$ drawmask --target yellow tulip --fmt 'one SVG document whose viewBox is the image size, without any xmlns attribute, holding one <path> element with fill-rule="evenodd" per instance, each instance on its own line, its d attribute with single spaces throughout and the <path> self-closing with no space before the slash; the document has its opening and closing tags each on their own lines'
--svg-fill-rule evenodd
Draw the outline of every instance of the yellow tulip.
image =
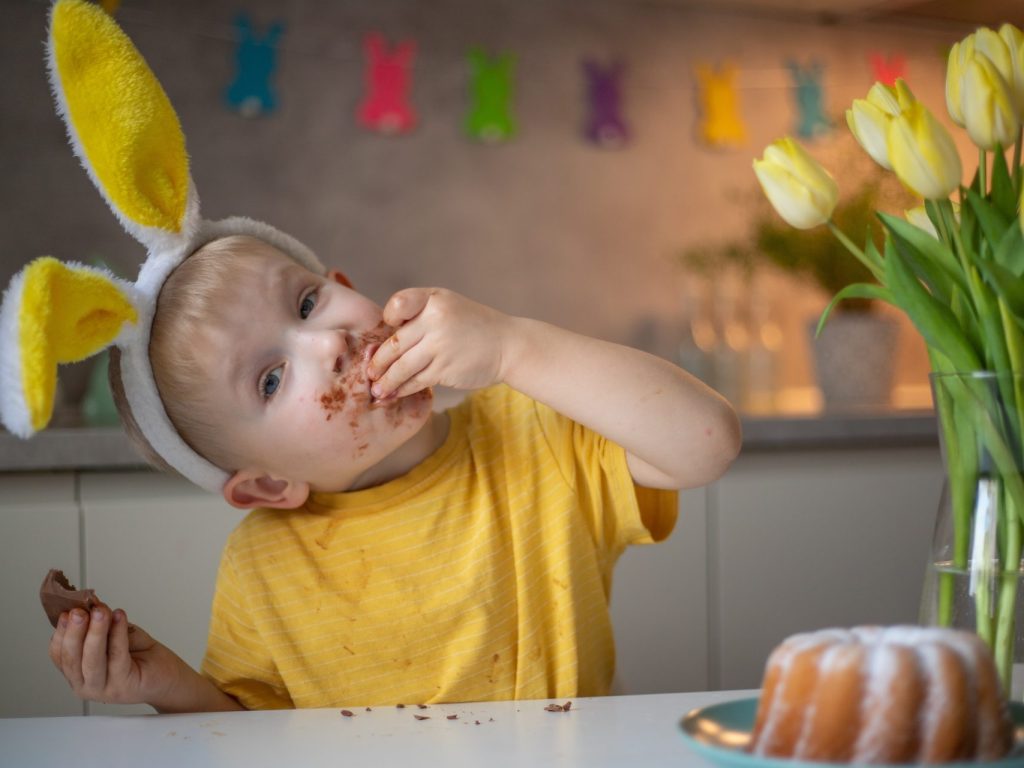
<svg viewBox="0 0 1024 768">
<path fill-rule="evenodd" d="M 999 35 L 1006 44 L 1012 62 L 1011 71 L 1011 76 L 1008 81 L 1014 96 L 1014 102 L 1017 109 L 1018 118 L 1024 121 L 1024 33 L 1012 24 L 1006 23 L 999 28 Z"/>
<path fill-rule="evenodd" d="M 928 215 L 923 205 L 905 211 L 905 217 L 907 221 L 916 227 L 928 233 L 937 239 L 938 235 L 934 225 Z"/>
<path fill-rule="evenodd" d="M 808 229 L 827 222 L 830 218 L 838 200 L 838 187 L 832 176 L 793 139 L 786 137 L 775 142 L 766 148 L 762 159 L 753 161 L 754 170 L 767 198 L 782 218 L 792 226 L 801 229 Z"/>
<path fill-rule="evenodd" d="M 962 89 L 962 73 L 965 62 L 973 56 L 975 41 L 973 35 L 969 35 L 963 40 L 953 45 L 949 53 L 947 66 L 946 89 L 946 95 L 947 109 L 951 118 L 957 126 L 964 127 L 964 122 L 961 93 Z"/>
<path fill-rule="evenodd" d="M 891 170 L 886 141 L 889 122 L 907 106 L 915 101 L 913 95 L 902 79 L 898 79 L 895 88 L 877 81 L 870 90 L 866 99 L 856 99 L 846 114 L 848 126 L 856 139 L 868 154 L 883 168 Z"/>
<path fill-rule="evenodd" d="M 954 142 L 948 131 L 942 126 L 923 104 L 916 101 L 890 122 L 887 137 L 889 157 L 894 171 L 903 184 L 916 194 L 926 199 L 945 199 L 961 184 L 962 165 Z"/>
<path fill-rule="evenodd" d="M 966 130 L 974 144 L 982 149 L 990 151 L 995 149 L 997 144 L 1005 149 L 1016 141 L 1020 123 L 1010 87 L 1000 71 L 986 55 L 976 51 L 975 56 L 968 60 L 964 66 L 961 97 Z"/>
<path fill-rule="evenodd" d="M 891 170 L 892 166 L 889 161 L 886 140 L 888 124 L 892 118 L 884 111 L 865 99 L 856 99 L 846 113 L 847 123 L 851 132 L 862 147 L 873 160 L 887 170 Z"/>
<path fill-rule="evenodd" d="M 905 211 L 905 217 L 908 222 L 938 239 L 938 234 L 934 225 L 928 215 L 923 205 Z M 959 203 L 953 202 L 952 205 L 954 218 L 958 223 L 960 219 Z"/>
<path fill-rule="evenodd" d="M 979 28 L 974 34 L 974 55 L 981 54 L 987 57 L 1007 82 L 1013 82 L 1013 61 L 1011 53 L 1006 41 L 997 31 L 987 28 Z"/>
</svg>

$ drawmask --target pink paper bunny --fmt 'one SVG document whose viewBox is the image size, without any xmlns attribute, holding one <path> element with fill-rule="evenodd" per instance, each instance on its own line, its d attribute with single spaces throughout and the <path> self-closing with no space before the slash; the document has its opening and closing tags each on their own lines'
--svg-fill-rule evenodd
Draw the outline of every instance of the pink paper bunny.
<svg viewBox="0 0 1024 768">
<path fill-rule="evenodd" d="M 415 53 L 415 41 L 407 40 L 399 44 L 389 53 L 384 39 L 379 33 L 370 33 L 364 40 L 364 50 L 367 58 L 366 81 L 367 94 L 358 109 L 357 118 L 362 126 L 372 131 L 387 134 L 401 134 L 413 130 L 417 121 L 415 110 L 407 101 L 411 90 L 411 66 Z"/>
</svg>

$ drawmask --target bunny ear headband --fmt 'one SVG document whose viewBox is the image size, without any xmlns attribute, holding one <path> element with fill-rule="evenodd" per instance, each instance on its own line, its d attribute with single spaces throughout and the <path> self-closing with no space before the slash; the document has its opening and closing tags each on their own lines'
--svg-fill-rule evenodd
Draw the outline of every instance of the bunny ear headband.
<svg viewBox="0 0 1024 768">
<path fill-rule="evenodd" d="M 298 241 L 264 223 L 241 217 L 210 221 L 200 218 L 198 197 L 190 173 L 182 129 L 165 92 L 131 41 L 99 5 L 83 0 L 58 0 L 51 9 L 48 45 L 49 80 L 74 153 L 126 231 L 148 250 L 135 283 L 124 281 L 106 271 L 45 257 L 32 261 L 13 278 L 0 306 L 0 419 L 11 432 L 26 439 L 46 426 L 52 414 L 57 365 L 85 359 L 113 344 L 121 348 L 121 376 L 130 410 L 153 449 L 184 477 L 206 489 L 219 494 L 229 475 L 190 449 L 172 425 L 158 393 L 148 353 L 151 326 L 160 290 L 170 273 L 201 245 L 220 237 L 243 234 L 266 241 L 318 275 L 326 271 L 315 255 Z"/>
</svg>

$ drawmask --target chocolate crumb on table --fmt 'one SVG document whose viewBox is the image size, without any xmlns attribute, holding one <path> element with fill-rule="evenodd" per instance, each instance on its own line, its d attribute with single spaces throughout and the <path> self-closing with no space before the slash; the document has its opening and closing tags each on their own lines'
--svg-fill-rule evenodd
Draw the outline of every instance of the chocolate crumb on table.
<svg viewBox="0 0 1024 768">
<path fill-rule="evenodd" d="M 424 709 L 428 708 L 428 706 L 423 704 L 417 704 L 417 707 L 420 709 Z"/>
<path fill-rule="evenodd" d="M 559 712 L 568 711 L 571 709 L 572 703 L 571 701 L 567 701 L 564 705 L 554 703 L 547 705 L 544 709 L 549 712 Z"/>
<path fill-rule="evenodd" d="M 457 714 L 450 714 L 452 715 L 448 715 L 446 719 L 451 720 L 455 720 L 459 717 L 458 716 Z"/>
<path fill-rule="evenodd" d="M 355 717 L 354 713 L 349 710 L 345 709 L 344 709 L 340 711 L 340 714 L 345 717 Z"/>
<path fill-rule="evenodd" d="M 395 707 L 400 709 L 405 707 L 406 706 L 402 703 L 397 703 Z"/>
<path fill-rule="evenodd" d="M 422 715 L 414 714 L 414 718 L 417 720 L 423 720 L 430 719 L 430 716 L 426 716 Z"/>
</svg>

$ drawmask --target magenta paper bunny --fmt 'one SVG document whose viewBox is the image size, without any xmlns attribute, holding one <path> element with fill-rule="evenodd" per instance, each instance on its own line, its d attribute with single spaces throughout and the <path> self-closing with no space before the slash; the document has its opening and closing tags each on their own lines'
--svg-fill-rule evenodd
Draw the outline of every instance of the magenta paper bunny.
<svg viewBox="0 0 1024 768">
<path fill-rule="evenodd" d="M 358 108 L 357 117 L 361 125 L 369 130 L 390 135 L 406 133 L 413 130 L 417 121 L 416 112 L 408 102 L 412 84 L 411 65 L 415 55 L 415 42 L 410 40 L 402 41 L 390 53 L 383 37 L 377 33 L 371 33 L 365 38 L 364 46 L 367 62 L 365 82 L 367 91 L 365 98 Z"/>
</svg>

